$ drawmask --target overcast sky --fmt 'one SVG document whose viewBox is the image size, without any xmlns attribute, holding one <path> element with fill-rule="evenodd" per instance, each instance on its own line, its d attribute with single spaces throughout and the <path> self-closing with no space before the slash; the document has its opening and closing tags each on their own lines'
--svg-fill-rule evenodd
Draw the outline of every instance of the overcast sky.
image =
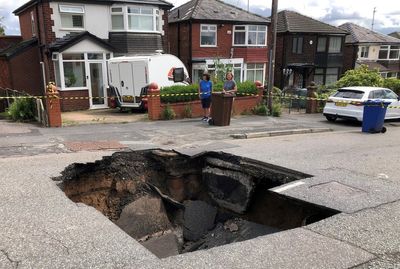
<svg viewBox="0 0 400 269">
<path fill-rule="evenodd" d="M 400 5 L 397 0 L 304 0 L 279 0 L 279 10 L 290 9 L 334 25 L 339 25 L 345 22 L 352 22 L 367 27 L 371 27 L 372 16 L 374 7 L 376 7 L 375 25 L 374 29 L 387 34 L 396 31 L 400 31 Z M 4 17 L 3 23 L 6 27 L 6 34 L 18 34 L 19 30 L 18 19 L 12 13 L 13 10 L 27 2 L 27 0 L 0 0 L 0 16 Z M 251 11 L 258 13 L 265 16 L 270 15 L 271 0 L 249 0 Z M 225 1 L 247 9 L 247 0 L 225 0 Z M 177 7 L 189 0 L 169 0 Z"/>
</svg>

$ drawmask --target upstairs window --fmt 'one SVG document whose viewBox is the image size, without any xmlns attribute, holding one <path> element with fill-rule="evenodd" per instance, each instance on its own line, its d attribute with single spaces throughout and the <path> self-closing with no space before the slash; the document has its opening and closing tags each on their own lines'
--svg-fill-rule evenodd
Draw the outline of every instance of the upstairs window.
<svg viewBox="0 0 400 269">
<path fill-rule="evenodd" d="M 254 46 L 266 46 L 266 35 L 267 27 L 262 25 L 251 25 L 243 26 L 236 25 L 234 28 L 233 44 L 235 45 Z"/>
<path fill-rule="evenodd" d="M 200 38 L 200 45 L 205 47 L 210 46 L 208 47 L 213 47 L 217 46 L 217 26 L 215 25 L 201 25 Z"/>
<path fill-rule="evenodd" d="M 368 58 L 369 54 L 369 47 L 367 46 L 361 46 L 360 49 L 360 58 Z"/>
<path fill-rule="evenodd" d="M 124 7 L 120 6 L 112 6 L 111 9 L 111 29 L 114 31 L 122 31 L 145 32 L 159 32 L 161 27 L 160 13 L 159 9 L 151 7 L 131 6 Z"/>
<path fill-rule="evenodd" d="M 328 53 L 339 53 L 341 52 L 342 42 L 342 37 L 330 37 L 329 40 L 329 46 Z"/>
<path fill-rule="evenodd" d="M 31 26 L 32 36 L 36 36 L 36 30 L 35 19 L 33 11 L 31 13 L 30 11 L 31 21 Z"/>
<path fill-rule="evenodd" d="M 129 30 L 138 31 L 155 31 L 153 10 L 154 9 L 150 8 L 128 7 L 128 22 Z"/>
<path fill-rule="evenodd" d="M 326 52 L 327 37 L 319 37 L 318 40 L 317 48 L 317 52 Z"/>
<path fill-rule="evenodd" d="M 67 29 L 84 29 L 84 17 L 85 11 L 83 6 L 61 5 L 59 5 L 59 9 L 61 17 L 61 24 L 62 28 Z"/>
<path fill-rule="evenodd" d="M 123 7 L 112 7 L 111 10 L 111 14 L 112 30 L 124 30 L 124 18 Z"/>
<path fill-rule="evenodd" d="M 379 59 L 386 60 L 398 60 L 399 58 L 399 56 L 400 46 L 392 46 L 386 45 L 380 47 L 379 55 Z"/>
<path fill-rule="evenodd" d="M 303 37 L 293 37 L 292 48 L 292 53 L 297 54 L 301 54 L 303 51 Z"/>
</svg>

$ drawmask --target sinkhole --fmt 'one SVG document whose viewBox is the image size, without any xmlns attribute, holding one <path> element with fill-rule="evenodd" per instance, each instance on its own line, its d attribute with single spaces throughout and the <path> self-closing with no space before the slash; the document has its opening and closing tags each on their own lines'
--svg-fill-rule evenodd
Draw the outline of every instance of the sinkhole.
<svg viewBox="0 0 400 269">
<path fill-rule="evenodd" d="M 157 256 L 161 258 L 237 242 L 310 224 L 339 213 L 338 211 L 281 195 L 269 190 L 292 181 L 311 177 L 311 175 L 247 158 L 221 152 L 205 152 L 195 156 L 188 156 L 169 150 L 154 149 L 150 150 L 119 152 L 92 163 L 82 164 L 73 164 L 67 167 L 56 180 L 60 181 L 59 186 L 72 201 L 94 207 L 132 237 Z"/>
</svg>

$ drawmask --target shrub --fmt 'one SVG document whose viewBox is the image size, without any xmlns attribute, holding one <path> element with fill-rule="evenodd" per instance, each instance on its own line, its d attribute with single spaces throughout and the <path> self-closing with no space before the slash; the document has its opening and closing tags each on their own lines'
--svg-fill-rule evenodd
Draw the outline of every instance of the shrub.
<svg viewBox="0 0 400 269">
<path fill-rule="evenodd" d="M 272 104 L 272 108 L 271 115 L 274 117 L 280 117 L 282 113 L 282 108 L 281 104 L 276 102 Z"/>
<path fill-rule="evenodd" d="M 400 79 L 394 78 L 386 78 L 388 79 L 384 79 L 384 81 L 383 86 L 392 90 L 395 92 L 399 95 L 400 93 Z"/>
<path fill-rule="evenodd" d="M 200 99 L 199 98 L 198 93 L 198 84 L 193 84 L 191 85 L 175 85 L 167 87 L 162 88 L 160 93 L 161 95 L 161 103 L 167 103 L 188 102 Z M 237 83 L 238 92 L 237 96 L 244 96 L 253 94 L 257 94 L 257 89 L 254 83 L 249 81 L 244 81 L 246 82 Z M 219 82 L 214 84 L 213 85 L 213 91 L 218 92 L 222 91 L 223 87 L 223 82 Z"/>
<path fill-rule="evenodd" d="M 258 104 L 257 106 L 253 108 L 253 113 L 257 115 L 266 116 L 267 116 L 269 112 L 267 106 L 264 104 Z"/>
<path fill-rule="evenodd" d="M 185 105 L 183 113 L 183 117 L 186 118 L 192 118 L 192 108 L 190 104 L 186 104 L 188 105 Z"/>
<path fill-rule="evenodd" d="M 343 87 L 356 86 L 368 86 L 379 87 L 383 86 L 383 79 L 377 70 L 369 70 L 367 65 L 362 65 L 361 66 L 353 70 L 348 70 L 340 79 L 335 85 L 339 88 Z"/>
<path fill-rule="evenodd" d="M 171 120 L 175 119 L 176 115 L 176 114 L 169 104 L 167 104 L 163 110 L 161 114 L 161 118 L 164 120 Z"/>
<path fill-rule="evenodd" d="M 163 87 L 160 92 L 161 96 L 161 103 L 168 103 L 187 102 L 197 100 L 199 99 L 198 92 L 198 84 L 193 84 L 191 85 L 175 85 L 167 87 Z"/>
<path fill-rule="evenodd" d="M 30 98 L 28 99 L 15 99 L 13 103 L 11 104 L 9 108 L 8 113 L 12 120 L 17 121 L 27 121 L 34 120 L 35 112 L 35 106 L 34 99 Z"/>
</svg>

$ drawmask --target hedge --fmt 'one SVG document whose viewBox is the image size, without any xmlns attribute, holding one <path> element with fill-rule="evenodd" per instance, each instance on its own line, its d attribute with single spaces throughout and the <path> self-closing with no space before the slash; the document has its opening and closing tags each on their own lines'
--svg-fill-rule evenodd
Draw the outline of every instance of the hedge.
<svg viewBox="0 0 400 269">
<path fill-rule="evenodd" d="M 199 100 L 198 91 L 198 84 L 194 84 L 190 85 L 175 85 L 167 87 L 163 87 L 161 90 L 161 102 L 164 103 L 191 102 L 189 101 Z M 245 96 L 251 94 L 257 94 L 257 89 L 254 83 L 250 81 L 243 82 L 237 83 L 238 92 L 237 95 L 240 96 Z M 223 87 L 223 83 L 219 82 L 220 83 L 213 84 L 213 91 L 218 92 L 222 91 Z"/>
</svg>

